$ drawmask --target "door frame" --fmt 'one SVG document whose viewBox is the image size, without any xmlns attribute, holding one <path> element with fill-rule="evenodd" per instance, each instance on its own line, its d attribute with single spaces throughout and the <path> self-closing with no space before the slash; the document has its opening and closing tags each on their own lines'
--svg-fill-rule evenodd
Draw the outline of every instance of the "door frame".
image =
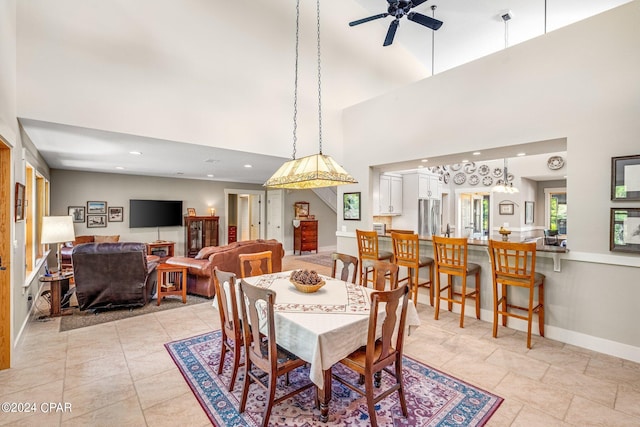
<svg viewBox="0 0 640 427">
<path fill-rule="evenodd" d="M 0 135 L 0 237 L 0 255 L 2 259 L 2 266 L 7 269 L 0 272 L 0 370 L 7 369 L 11 367 L 11 352 L 13 340 L 12 325 L 11 320 L 13 316 L 11 300 L 12 296 L 11 278 L 12 274 L 11 243 L 13 238 L 12 217 L 15 194 L 13 190 L 14 186 L 11 178 L 12 164 L 12 148 Z"/>
<path fill-rule="evenodd" d="M 260 225 L 259 228 L 259 239 L 265 239 L 265 203 L 261 203 L 266 199 L 266 191 L 264 190 L 229 189 L 225 188 L 224 191 L 225 214 L 223 223 L 225 227 L 223 231 L 224 239 L 219 239 L 227 244 L 228 244 L 229 209 L 228 204 L 229 195 L 234 194 L 238 196 L 245 195 L 256 195 L 260 197 L 259 210 Z M 245 213 L 248 217 L 249 212 Z"/>
</svg>

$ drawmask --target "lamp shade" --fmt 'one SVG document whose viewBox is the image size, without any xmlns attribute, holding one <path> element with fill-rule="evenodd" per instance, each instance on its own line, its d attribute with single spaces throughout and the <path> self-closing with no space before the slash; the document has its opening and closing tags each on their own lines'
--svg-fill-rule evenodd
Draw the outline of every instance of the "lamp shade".
<svg viewBox="0 0 640 427">
<path fill-rule="evenodd" d="M 330 157 L 322 154 L 316 154 L 298 159 L 294 159 L 284 163 L 263 186 L 277 188 L 304 189 L 317 188 L 357 183 L 357 181 Z"/>
<path fill-rule="evenodd" d="M 43 219 L 41 237 L 41 244 L 51 244 L 72 241 L 75 239 L 73 220 L 72 216 L 45 216 Z"/>
</svg>

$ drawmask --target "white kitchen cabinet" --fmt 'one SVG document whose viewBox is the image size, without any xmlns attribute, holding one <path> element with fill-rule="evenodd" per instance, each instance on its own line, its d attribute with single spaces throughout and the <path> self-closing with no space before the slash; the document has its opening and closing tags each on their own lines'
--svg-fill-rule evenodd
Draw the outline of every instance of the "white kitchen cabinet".
<svg viewBox="0 0 640 427">
<path fill-rule="evenodd" d="M 418 195 L 419 199 L 440 199 L 442 194 L 442 184 L 438 175 L 432 174 L 419 174 Z"/>
<path fill-rule="evenodd" d="M 403 187 L 403 181 L 402 176 L 398 175 L 385 174 L 381 174 L 380 177 L 379 202 L 379 215 L 402 215 L 402 207 L 403 199 L 402 195 Z"/>
</svg>

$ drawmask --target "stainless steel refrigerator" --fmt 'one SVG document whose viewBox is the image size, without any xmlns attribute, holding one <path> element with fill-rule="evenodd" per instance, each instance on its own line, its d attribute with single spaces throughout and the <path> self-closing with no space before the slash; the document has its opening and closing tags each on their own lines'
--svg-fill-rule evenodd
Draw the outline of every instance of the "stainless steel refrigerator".
<svg viewBox="0 0 640 427">
<path fill-rule="evenodd" d="M 441 235 L 441 201 L 434 199 L 418 199 L 418 234 L 421 236 Z"/>
</svg>

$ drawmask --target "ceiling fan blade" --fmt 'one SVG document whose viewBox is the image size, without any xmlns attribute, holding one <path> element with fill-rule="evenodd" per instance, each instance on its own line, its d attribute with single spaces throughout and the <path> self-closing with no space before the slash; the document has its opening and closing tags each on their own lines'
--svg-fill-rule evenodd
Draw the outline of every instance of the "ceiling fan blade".
<svg viewBox="0 0 640 427">
<path fill-rule="evenodd" d="M 411 7 L 415 7 L 418 6 L 427 1 L 429 0 L 413 0 L 412 2 L 413 6 Z"/>
<path fill-rule="evenodd" d="M 394 39 L 397 28 L 399 24 L 399 19 L 394 19 L 391 23 L 384 41 L 383 46 L 387 46 L 392 44 Z"/>
<path fill-rule="evenodd" d="M 407 16 L 407 19 L 427 27 L 433 30 L 438 30 L 442 26 L 443 22 L 422 14 L 414 12 L 410 12 Z"/>
<path fill-rule="evenodd" d="M 348 26 L 353 26 L 368 22 L 374 20 L 382 18 L 389 16 L 388 12 L 372 16 L 358 20 L 350 22 Z"/>
</svg>

